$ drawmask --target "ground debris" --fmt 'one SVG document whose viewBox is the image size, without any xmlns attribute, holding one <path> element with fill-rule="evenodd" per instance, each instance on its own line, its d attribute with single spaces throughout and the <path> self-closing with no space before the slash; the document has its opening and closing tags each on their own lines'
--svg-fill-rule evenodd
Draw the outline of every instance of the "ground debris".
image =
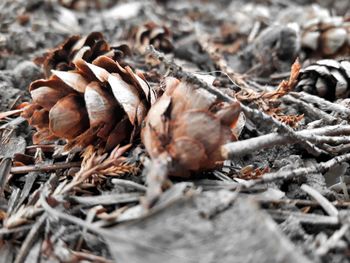
<svg viewBox="0 0 350 263">
<path fill-rule="evenodd" d="M 2 0 L 0 4 L 0 262 L 334 262 L 349 262 L 350 156 L 350 88 L 349 1 L 314 0 L 289 2 L 281 0 L 217 1 L 192 0 L 188 1 L 34 0 Z"/>
<path fill-rule="evenodd" d="M 257 209 L 256 205 L 251 201 L 239 198 L 233 202 L 232 206 L 227 207 L 209 219 L 204 216 L 203 211 L 208 205 L 214 208 L 222 205 L 227 195 L 229 196 L 233 193 L 223 191 L 216 193 L 215 200 L 211 193 L 205 193 L 186 200 L 180 200 L 166 209 L 156 212 L 143 219 L 124 226 L 109 229 L 117 236 L 132 238 L 136 240 L 143 240 L 148 245 L 123 243 L 110 239 L 108 243 L 112 248 L 112 255 L 124 262 L 209 262 L 310 262 L 299 253 L 295 253 L 293 245 L 282 236 L 274 222 L 266 215 Z"/>
</svg>

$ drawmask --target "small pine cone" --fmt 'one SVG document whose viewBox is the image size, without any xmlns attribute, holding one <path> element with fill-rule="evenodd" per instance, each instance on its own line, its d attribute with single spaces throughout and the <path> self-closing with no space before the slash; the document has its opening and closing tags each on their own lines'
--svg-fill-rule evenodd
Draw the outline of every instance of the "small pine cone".
<svg viewBox="0 0 350 263">
<path fill-rule="evenodd" d="M 50 141 L 58 138 L 67 139 L 66 150 L 76 146 L 85 146 L 92 144 L 108 150 L 119 144 L 124 140 L 128 140 L 139 131 L 140 125 L 146 115 L 149 108 L 155 100 L 155 95 L 141 75 L 135 74 L 129 66 L 124 67 L 106 55 L 98 56 L 90 63 L 79 57 L 72 61 L 75 70 L 63 71 L 51 70 L 52 74 L 49 79 L 43 79 L 32 82 L 29 88 L 33 101 L 29 107 L 24 111 L 23 115 L 37 130 L 33 137 L 34 144 Z"/>
<path fill-rule="evenodd" d="M 254 41 L 243 50 L 240 56 L 240 61 L 234 69 L 235 70 L 242 73 L 248 70 L 258 76 L 268 76 L 273 73 L 286 71 L 295 60 L 298 54 L 300 48 L 297 29 L 291 25 L 286 26 L 280 25 L 272 25 L 261 32 L 258 37 L 254 39 Z"/>
<path fill-rule="evenodd" d="M 152 22 L 148 22 L 132 31 L 131 36 L 135 43 L 135 47 L 142 53 L 144 53 L 146 49 L 149 45 L 153 45 L 157 49 L 167 53 L 173 51 L 172 39 L 172 35 L 169 29 L 164 26 L 160 26 Z"/>
<path fill-rule="evenodd" d="M 51 76 L 52 72 L 51 73 L 51 69 L 63 71 L 71 70 L 75 69 L 75 61 L 81 59 L 82 59 L 88 62 L 91 62 L 99 56 L 104 55 L 109 57 L 113 59 L 120 58 L 123 54 L 123 52 L 128 53 L 127 47 L 113 48 L 107 43 L 103 36 L 100 32 L 93 32 L 88 35 L 84 37 L 76 36 L 72 36 L 52 51 L 47 54 L 43 57 L 36 59 L 36 62 L 43 65 L 44 71 L 47 78 Z"/>
<path fill-rule="evenodd" d="M 302 26 L 302 33 L 301 38 L 302 48 L 307 51 L 309 51 L 311 56 L 315 57 L 324 58 L 334 58 L 349 54 L 350 50 L 350 22 L 342 17 L 329 17 L 320 19 L 316 18 L 307 23 Z"/>
<path fill-rule="evenodd" d="M 215 97 L 202 90 L 195 89 L 189 83 L 183 82 L 173 78 L 166 78 L 166 90 L 162 96 L 151 108 L 148 114 L 141 134 L 143 142 L 152 159 L 161 158 L 165 153 L 172 159 L 172 167 L 169 172 L 172 176 L 187 177 L 189 171 L 197 171 L 203 169 L 213 168 L 218 161 L 222 161 L 222 157 L 219 146 L 236 139 L 233 129 L 238 119 L 240 112 L 239 104 L 229 105 L 225 103 L 217 103 Z"/>
<path fill-rule="evenodd" d="M 339 60 L 341 61 L 326 59 L 324 60 L 320 60 L 300 71 L 299 80 L 296 86 L 296 91 L 304 91 L 311 94 L 317 95 L 333 102 L 336 99 L 349 97 L 350 93 L 350 62 L 345 60 Z"/>
</svg>

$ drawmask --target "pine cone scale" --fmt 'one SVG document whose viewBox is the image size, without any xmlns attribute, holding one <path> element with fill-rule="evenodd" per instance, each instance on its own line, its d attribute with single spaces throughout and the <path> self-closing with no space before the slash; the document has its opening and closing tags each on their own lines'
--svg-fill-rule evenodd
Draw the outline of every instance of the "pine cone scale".
<svg viewBox="0 0 350 263">
<path fill-rule="evenodd" d="M 139 115 L 139 109 L 145 108 L 144 104 L 141 106 L 142 102 L 138 96 L 138 90 L 134 86 L 130 85 L 124 81 L 122 79 L 118 74 L 111 74 L 108 78 L 108 83 L 110 84 L 114 96 L 118 102 L 122 107 L 127 114 L 131 123 L 134 124 L 137 118 L 140 122 Z M 140 116 L 141 119 L 145 116 Z"/>
<path fill-rule="evenodd" d="M 52 70 L 52 73 L 59 78 L 67 85 L 73 89 L 81 93 L 84 93 L 86 87 L 89 83 L 82 75 L 76 72 L 68 72 Z"/>
<path fill-rule="evenodd" d="M 91 82 L 86 88 L 84 95 L 84 98 L 88 114 L 91 127 L 99 125 L 101 123 L 109 123 L 107 124 L 113 123 L 114 115 L 117 107 L 115 101 L 112 100 L 111 95 L 106 92 L 97 82 Z"/>
<path fill-rule="evenodd" d="M 49 118 L 50 122 L 49 126 L 50 130 L 55 136 L 69 139 L 73 139 L 84 131 L 88 128 L 88 116 L 87 112 L 84 107 L 84 102 L 80 96 L 74 95 L 73 94 L 65 97 L 57 101 L 57 102 L 49 112 Z"/>
</svg>

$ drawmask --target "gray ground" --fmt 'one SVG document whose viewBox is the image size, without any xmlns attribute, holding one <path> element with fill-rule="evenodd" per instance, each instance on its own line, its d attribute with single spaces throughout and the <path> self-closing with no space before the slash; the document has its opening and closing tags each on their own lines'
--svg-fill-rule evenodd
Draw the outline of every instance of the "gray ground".
<svg viewBox="0 0 350 263">
<path fill-rule="evenodd" d="M 144 192 L 144 179 L 141 174 L 123 176 L 125 184 L 113 179 L 106 180 L 106 188 L 95 190 L 96 197 L 92 198 L 83 195 L 59 197 L 55 212 L 32 206 L 48 188 L 58 186 L 60 176 L 67 176 L 68 171 L 53 173 L 41 170 L 18 175 L 9 175 L 10 162 L 5 158 L 12 158 L 14 154 L 30 152 L 32 129 L 24 122 L 16 123 L 16 117 L 1 120 L 2 138 L 0 146 L 0 217 L 1 223 L 0 262 L 209 262 L 350 262 L 349 201 L 341 190 L 329 187 L 339 181 L 340 175 L 347 180 L 349 172 L 345 163 L 334 167 L 325 174 L 323 170 L 258 185 L 245 189 L 238 189 L 234 175 L 244 166 L 268 167 L 273 171 L 288 171 L 299 168 L 311 167 L 331 158 L 327 157 L 314 158 L 300 147 L 283 145 L 266 150 L 261 150 L 229 162 L 222 169 L 198 175 L 185 182 L 174 180 L 174 186 L 164 194 L 149 214 L 144 211 L 139 201 Z M 343 16 L 349 1 L 297 1 L 293 4 L 288 1 L 156 1 L 130 2 L 126 8 L 124 1 L 99 1 L 102 9 L 73 10 L 62 7 L 57 1 L 33 0 L 0 0 L 0 112 L 10 110 L 13 106 L 30 99 L 27 89 L 30 82 L 44 76 L 42 69 L 32 61 L 54 47 L 73 34 L 87 34 L 92 31 L 101 31 L 112 44 L 128 40 L 128 33 L 133 26 L 151 20 L 168 25 L 174 36 L 175 49 L 171 56 L 175 55 L 175 61 L 197 71 L 211 71 L 216 69 L 211 56 L 200 47 L 194 28 L 198 26 L 215 37 L 222 22 L 235 23 L 242 16 L 235 13 L 245 8 L 265 12 L 270 20 L 262 22 L 263 28 L 271 24 L 274 18 L 284 10 L 303 8 L 314 2 Z M 339 213 L 338 217 L 330 216 L 320 203 L 299 187 L 306 183 L 333 204 Z M 240 136 L 244 139 L 267 133 L 271 127 L 248 122 L 247 127 Z M 118 211 L 116 216 L 103 220 L 94 219 L 94 212 L 100 204 L 107 212 Z M 236 54 L 225 57 L 233 69 L 240 63 Z M 16 224 L 11 227 L 5 227 L 4 214 L 11 215 Z M 130 159 L 137 159 L 145 153 L 137 147 L 130 155 Z M 217 80 L 227 86 L 232 86 L 225 76 L 217 75 Z M 290 64 L 280 66 L 279 73 L 289 71 Z M 134 63 L 147 70 L 141 59 L 135 58 Z M 8 133 L 8 122 L 16 127 L 13 133 Z M 251 24 L 248 18 L 255 19 L 253 12 L 241 26 Z M 299 112 L 298 106 L 290 106 L 289 112 Z M 44 162 L 52 164 L 55 160 L 48 156 Z M 188 16 L 197 17 L 199 21 L 192 23 Z M 306 122 L 313 119 L 306 114 Z"/>
</svg>

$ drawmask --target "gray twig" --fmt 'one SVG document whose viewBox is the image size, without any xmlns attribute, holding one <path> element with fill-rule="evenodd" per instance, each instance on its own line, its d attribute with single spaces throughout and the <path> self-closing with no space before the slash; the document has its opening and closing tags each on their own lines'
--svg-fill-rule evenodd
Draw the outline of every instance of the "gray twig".
<svg viewBox="0 0 350 263">
<path fill-rule="evenodd" d="M 294 144 L 300 142 L 295 140 L 291 136 L 276 133 L 272 133 L 264 135 L 244 140 L 234 142 L 223 145 L 221 149 L 222 155 L 225 159 L 232 159 L 261 149 L 268 148 L 278 145 L 287 144 Z M 348 142 L 349 138 L 344 136 L 350 134 L 350 125 L 334 125 L 325 127 L 308 130 L 304 130 L 295 132 L 299 139 L 300 138 L 319 144 L 323 147 L 321 144 L 325 143 L 329 143 L 340 144 Z M 343 135 L 338 137 L 330 137 L 333 135 Z M 341 149 L 346 146 L 340 145 Z M 335 149 L 332 149 L 332 153 Z"/>
<path fill-rule="evenodd" d="M 47 220 L 47 215 L 44 213 L 38 220 L 31 229 L 27 235 L 14 262 L 17 263 L 19 263 L 24 262 L 28 254 L 36 240 L 39 234 L 41 229 L 44 225 L 46 218 Z"/>
<path fill-rule="evenodd" d="M 329 161 L 320 163 L 310 167 L 304 168 L 299 168 L 291 170 L 285 170 L 272 173 L 268 173 L 263 175 L 262 177 L 258 179 L 245 182 L 244 186 L 248 188 L 252 187 L 258 184 L 261 184 L 270 182 L 278 180 L 284 180 L 286 179 L 298 177 L 304 175 L 318 173 L 323 173 L 327 171 L 332 167 L 343 162 L 349 161 L 350 159 L 350 153 L 349 153 L 335 157 Z"/>
<path fill-rule="evenodd" d="M 305 101 L 308 103 L 316 104 L 317 105 L 323 110 L 331 111 L 336 112 L 340 114 L 342 118 L 347 119 L 349 118 L 350 114 L 350 109 L 349 109 L 342 105 L 338 103 L 333 103 L 322 98 L 318 96 L 313 95 L 303 92 L 291 92 L 290 95 L 294 97 Z"/>
<path fill-rule="evenodd" d="M 337 118 L 317 108 L 312 104 L 308 102 L 306 102 L 300 99 L 294 98 L 296 97 L 285 95 L 287 96 L 281 97 L 284 102 L 294 103 L 292 104 L 299 105 L 303 110 L 303 112 L 307 114 L 307 115 L 317 119 L 322 119 L 325 123 L 330 124 L 334 124 L 337 122 Z"/>
<path fill-rule="evenodd" d="M 329 250 L 336 246 L 336 244 L 346 233 L 349 229 L 350 224 L 344 224 L 339 230 L 335 231 L 331 237 L 323 244 L 316 250 L 316 254 L 322 256 L 328 253 Z"/>
<path fill-rule="evenodd" d="M 318 192 L 318 191 L 306 184 L 303 184 L 300 188 L 316 200 L 320 205 L 327 213 L 330 216 L 338 217 L 338 211 L 336 207 L 327 199 Z"/>
<path fill-rule="evenodd" d="M 335 226 L 339 225 L 339 221 L 337 217 L 326 216 L 322 215 L 312 214 L 307 214 L 299 212 L 284 211 L 280 210 L 276 210 L 268 209 L 268 213 L 276 220 L 281 221 L 283 221 L 290 217 L 292 217 L 296 220 L 303 224 L 318 226 Z"/>
</svg>

